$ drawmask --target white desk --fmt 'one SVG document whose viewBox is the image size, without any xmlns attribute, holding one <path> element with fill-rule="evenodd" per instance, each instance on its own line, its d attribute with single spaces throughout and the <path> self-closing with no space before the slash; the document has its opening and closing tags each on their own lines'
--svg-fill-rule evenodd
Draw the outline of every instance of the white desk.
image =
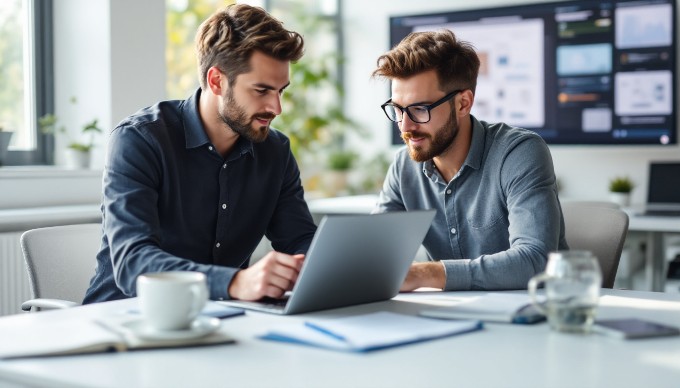
<svg viewBox="0 0 680 388">
<path fill-rule="evenodd" d="M 369 214 L 373 210 L 378 199 L 378 195 L 364 195 L 324 198 L 312 200 L 308 201 L 308 206 L 315 222 L 318 224 L 324 215 L 345 214 Z"/>
<path fill-rule="evenodd" d="M 344 353 L 256 339 L 255 335 L 285 320 L 303 319 L 311 315 L 285 317 L 249 312 L 246 316 L 224 319 L 222 329 L 237 339 L 237 344 L 211 347 L 159 350 L 22 360 L 0 361 L 0 387 L 5 383 L 36 386 L 66 387 L 360 387 L 372 386 L 406 387 L 677 387 L 680 380 L 680 337 L 625 341 L 597 335 L 574 335 L 552 332 L 545 323 L 534 325 L 486 324 L 482 331 L 365 354 Z M 636 291 L 602 290 L 607 296 L 603 297 L 598 313 L 601 318 L 640 316 L 676 325 L 680 324 L 680 296 Z M 126 309 L 135 304 L 135 299 L 61 310 L 0 318 L 0 331 L 19 322 L 29 325 L 39 322 L 78 318 L 86 319 Z M 406 301 L 428 296 L 426 292 L 401 295 L 395 300 L 316 313 L 315 316 L 337 316 L 383 310 L 414 314 L 424 305 Z M 456 292 L 448 295 L 465 298 L 480 294 L 476 292 Z"/>
</svg>

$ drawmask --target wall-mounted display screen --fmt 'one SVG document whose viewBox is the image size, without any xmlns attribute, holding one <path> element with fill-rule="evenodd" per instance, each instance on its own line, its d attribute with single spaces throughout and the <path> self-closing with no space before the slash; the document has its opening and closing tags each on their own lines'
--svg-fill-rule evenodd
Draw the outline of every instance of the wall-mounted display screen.
<svg viewBox="0 0 680 388">
<path fill-rule="evenodd" d="M 411 32 L 448 28 L 460 38 L 473 44 L 482 60 L 472 114 L 479 119 L 491 122 L 502 122 L 536 131 L 550 144 L 676 144 L 676 42 L 676 0 L 581 0 L 479 9 L 421 15 L 396 16 L 390 18 L 391 48 Z M 395 126 L 394 144 L 402 143 Z"/>
</svg>

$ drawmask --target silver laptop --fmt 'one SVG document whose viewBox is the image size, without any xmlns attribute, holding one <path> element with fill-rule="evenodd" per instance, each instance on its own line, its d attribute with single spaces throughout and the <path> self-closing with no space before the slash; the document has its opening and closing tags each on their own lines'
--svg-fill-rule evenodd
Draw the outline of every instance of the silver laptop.
<svg viewBox="0 0 680 388">
<path fill-rule="evenodd" d="M 680 162 L 650 162 L 647 193 L 647 203 L 644 211 L 641 215 L 652 216 L 675 216 L 680 217 Z"/>
<path fill-rule="evenodd" d="M 339 215 L 325 216 L 321 221 L 306 256 L 301 272 L 293 289 L 285 299 L 267 299 L 255 302 L 233 300 L 219 302 L 233 306 L 280 314 L 294 314 L 386 300 L 396 296 L 420 245 L 428 231 L 435 214 L 436 210 L 423 210 L 421 211 L 395 212 L 371 215 Z"/>
</svg>

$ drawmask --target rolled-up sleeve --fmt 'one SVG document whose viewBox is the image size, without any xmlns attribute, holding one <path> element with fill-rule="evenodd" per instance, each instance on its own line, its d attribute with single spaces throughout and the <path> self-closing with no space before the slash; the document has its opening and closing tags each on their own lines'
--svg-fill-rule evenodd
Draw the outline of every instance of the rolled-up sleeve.
<svg viewBox="0 0 680 388">
<path fill-rule="evenodd" d="M 444 260 L 447 276 L 446 290 L 457 290 L 484 289 L 490 290 L 509 289 L 524 289 L 532 276 L 544 269 L 548 252 L 560 248 L 560 233 L 564 227 L 556 190 L 556 185 L 551 156 L 545 143 L 537 137 L 529 137 L 510 147 L 500 167 L 500 189 L 506 198 L 509 248 L 498 252 L 479 255 L 478 257 L 460 260 Z"/>
</svg>

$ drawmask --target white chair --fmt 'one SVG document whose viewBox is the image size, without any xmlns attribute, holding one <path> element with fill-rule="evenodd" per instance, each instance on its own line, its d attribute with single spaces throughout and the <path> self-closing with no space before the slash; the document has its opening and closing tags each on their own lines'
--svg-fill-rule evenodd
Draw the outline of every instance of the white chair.
<svg viewBox="0 0 680 388">
<path fill-rule="evenodd" d="M 602 271 L 604 288 L 613 288 L 615 278 L 626 236 L 629 222 L 628 215 L 622 210 L 610 207 L 599 206 L 590 202 L 564 202 L 562 206 L 565 224 L 565 236 L 571 250 L 587 250 L 592 252 L 598 259 Z"/>
<path fill-rule="evenodd" d="M 580 206 L 584 206 L 601 207 L 616 209 L 620 209 L 621 207 L 620 205 L 614 202 L 608 201 L 590 200 L 586 200 L 588 201 L 563 201 L 562 204 L 573 203 L 574 203 Z"/>
<path fill-rule="evenodd" d="M 28 274 L 31 294 L 32 299 L 22 303 L 22 310 L 27 311 L 45 309 L 65 308 L 80 305 L 94 273 L 96 265 L 96 255 L 99 249 L 101 240 L 101 223 L 59 226 L 40 228 L 27 231 L 21 235 L 20 241 Z"/>
</svg>

